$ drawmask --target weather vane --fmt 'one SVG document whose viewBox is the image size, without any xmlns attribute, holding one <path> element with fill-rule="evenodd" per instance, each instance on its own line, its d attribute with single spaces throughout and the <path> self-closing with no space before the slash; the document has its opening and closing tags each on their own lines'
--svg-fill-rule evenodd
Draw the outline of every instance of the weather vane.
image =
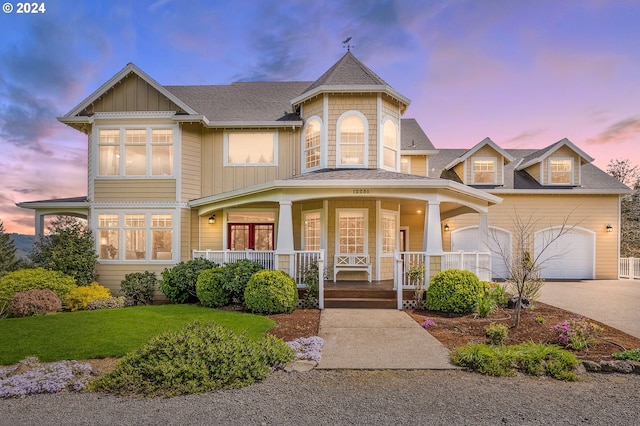
<svg viewBox="0 0 640 426">
<path fill-rule="evenodd" d="M 343 48 L 347 48 L 349 52 L 351 47 L 356 47 L 354 46 L 353 46 L 349 43 L 352 38 L 351 36 L 349 37 L 343 41 L 342 40 Z"/>
</svg>

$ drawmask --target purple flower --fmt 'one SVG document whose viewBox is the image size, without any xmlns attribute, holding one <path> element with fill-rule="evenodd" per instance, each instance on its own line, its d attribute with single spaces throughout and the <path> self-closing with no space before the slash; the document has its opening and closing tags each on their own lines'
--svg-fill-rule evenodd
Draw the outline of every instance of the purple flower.
<svg viewBox="0 0 640 426">
<path fill-rule="evenodd" d="M 431 319 L 427 319 L 420 324 L 425 329 L 435 325 L 435 321 Z"/>
<path fill-rule="evenodd" d="M 0 374 L 0 398 L 16 397 L 39 393 L 55 393 L 65 389 L 80 391 L 86 387 L 91 371 L 91 366 L 73 361 L 63 361 L 41 364 L 36 358 L 32 357 L 21 361 L 14 369 L 1 369 Z M 20 374 L 15 374 L 18 368 L 26 366 L 30 369 Z"/>
<path fill-rule="evenodd" d="M 287 342 L 287 345 L 293 349 L 296 353 L 295 354 L 296 359 L 306 359 L 313 360 L 319 363 L 321 358 L 321 350 L 324 344 L 324 340 L 318 336 L 314 336 L 310 337 L 299 338 L 293 341 Z"/>
</svg>

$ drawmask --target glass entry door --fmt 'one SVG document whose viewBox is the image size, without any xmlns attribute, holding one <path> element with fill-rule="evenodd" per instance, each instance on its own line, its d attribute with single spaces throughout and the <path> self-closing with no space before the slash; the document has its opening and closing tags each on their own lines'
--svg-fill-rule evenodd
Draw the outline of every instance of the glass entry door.
<svg viewBox="0 0 640 426">
<path fill-rule="evenodd" d="M 231 250 L 274 250 L 274 223 L 230 223 L 228 226 L 228 248 Z"/>
</svg>

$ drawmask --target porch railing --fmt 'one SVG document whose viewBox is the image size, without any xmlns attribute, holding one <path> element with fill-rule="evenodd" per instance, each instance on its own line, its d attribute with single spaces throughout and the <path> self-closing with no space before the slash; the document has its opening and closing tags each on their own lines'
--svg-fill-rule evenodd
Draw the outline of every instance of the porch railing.
<svg viewBox="0 0 640 426">
<path fill-rule="evenodd" d="M 624 279 L 640 279 L 640 258 L 619 258 L 619 278 Z"/>
<path fill-rule="evenodd" d="M 446 252 L 442 258 L 442 270 L 451 269 L 460 269 L 470 271 L 477 275 L 480 280 L 487 281 L 491 281 L 491 253 L 487 252 Z"/>
<path fill-rule="evenodd" d="M 275 255 L 275 251 L 264 251 L 246 250 L 242 251 L 230 250 L 193 250 L 193 258 L 203 258 L 212 261 L 221 265 L 223 264 L 237 262 L 235 261 L 246 259 L 259 263 L 266 269 L 275 269 L 276 262 Z"/>
</svg>

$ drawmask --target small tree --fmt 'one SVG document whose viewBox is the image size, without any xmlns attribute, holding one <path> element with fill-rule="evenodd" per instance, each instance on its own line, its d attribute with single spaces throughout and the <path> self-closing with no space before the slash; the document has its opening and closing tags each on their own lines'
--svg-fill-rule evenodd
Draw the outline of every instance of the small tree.
<svg viewBox="0 0 640 426">
<path fill-rule="evenodd" d="M 622 257 L 640 257 L 640 174 L 638 170 L 638 166 L 632 165 L 629 159 L 611 159 L 607 167 L 607 172 L 622 183 L 632 188 L 634 193 L 624 196 L 621 201 L 620 247 L 620 252 Z"/>
<path fill-rule="evenodd" d="M 87 285 L 94 281 L 96 276 L 95 271 L 98 256 L 95 250 L 95 240 L 92 232 L 83 221 L 73 217 L 65 216 L 58 216 L 48 227 L 49 235 L 38 238 L 34 244 L 33 252 L 29 256 L 34 265 L 46 269 L 59 271 L 73 277 L 79 285 Z"/>
<path fill-rule="evenodd" d="M 549 249 L 564 235 L 571 231 L 576 226 L 567 224 L 571 214 L 565 217 L 561 225 L 544 231 L 539 244 L 534 248 L 535 230 L 539 229 L 538 221 L 534 220 L 532 213 L 526 220 L 516 213 L 512 218 L 513 234 L 513 247 L 507 247 L 494 232 L 490 234 L 495 244 L 497 254 L 503 259 L 507 269 L 508 278 L 507 282 L 513 289 L 517 298 L 515 306 L 514 327 L 518 327 L 520 323 L 520 314 L 522 306 L 522 300 L 528 296 L 535 298 L 544 284 L 544 279 L 540 276 L 545 264 L 563 253 L 558 253 L 553 256 L 548 256 Z"/>
<path fill-rule="evenodd" d="M 5 232 L 4 226 L 2 220 L 0 220 L 0 278 L 7 273 L 18 269 L 19 265 L 19 261 L 16 257 L 16 250 L 14 242 L 11 239 L 10 235 Z"/>
</svg>

